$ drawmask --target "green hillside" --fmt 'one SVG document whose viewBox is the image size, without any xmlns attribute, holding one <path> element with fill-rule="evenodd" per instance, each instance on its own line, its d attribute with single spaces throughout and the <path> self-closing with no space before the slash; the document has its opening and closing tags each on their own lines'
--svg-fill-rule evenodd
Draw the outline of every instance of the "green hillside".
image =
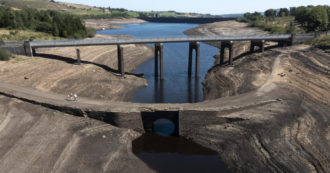
<svg viewBox="0 0 330 173">
<path fill-rule="evenodd" d="M 102 9 L 88 6 L 84 5 L 66 3 L 58 2 L 51 2 L 48 0 L 0 0 L 0 5 L 4 6 L 11 7 L 14 9 L 20 9 L 31 8 L 39 10 L 53 10 L 57 11 L 68 12 L 72 14 L 83 15 L 95 15 L 106 14 L 107 12 Z"/>
<path fill-rule="evenodd" d="M 34 8 L 40 10 L 59 10 L 67 8 L 65 5 L 58 3 L 54 3 L 47 0 L 0 0 L 0 3 L 1 5 L 15 8 L 19 9 L 28 8 Z"/>
</svg>

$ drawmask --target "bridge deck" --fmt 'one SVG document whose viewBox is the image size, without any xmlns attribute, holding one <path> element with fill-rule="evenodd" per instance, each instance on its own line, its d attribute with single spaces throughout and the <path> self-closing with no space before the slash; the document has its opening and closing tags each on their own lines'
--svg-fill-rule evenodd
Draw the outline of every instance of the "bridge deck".
<svg viewBox="0 0 330 173">
<path fill-rule="evenodd" d="M 266 34 L 264 35 L 223 35 L 207 36 L 177 37 L 155 38 L 123 38 L 95 39 L 73 40 L 63 40 L 41 41 L 34 41 L 30 42 L 31 48 L 54 47 L 66 47 L 85 46 L 106 45 L 110 45 L 133 44 L 137 44 L 160 43 L 165 43 L 188 42 L 203 42 L 226 41 L 256 41 L 260 40 L 271 41 L 285 41 L 291 39 L 291 34 Z"/>
</svg>

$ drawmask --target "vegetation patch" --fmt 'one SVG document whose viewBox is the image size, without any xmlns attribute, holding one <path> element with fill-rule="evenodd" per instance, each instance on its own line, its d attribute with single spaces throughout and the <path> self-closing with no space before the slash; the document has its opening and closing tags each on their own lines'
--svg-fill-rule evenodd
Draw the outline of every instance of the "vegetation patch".
<svg viewBox="0 0 330 173">
<path fill-rule="evenodd" d="M 286 33 L 299 33 L 321 31 L 325 31 L 329 30 L 330 24 L 329 26 L 330 20 L 330 6 L 311 6 L 305 7 L 301 7 L 291 7 L 290 9 L 284 8 L 279 9 L 275 10 L 276 9 L 270 9 L 266 10 L 263 14 L 257 12 L 251 13 L 245 13 L 243 18 L 239 18 L 238 21 L 242 22 L 246 22 L 250 23 L 250 26 L 260 28 L 271 33 L 279 34 Z"/>
<path fill-rule="evenodd" d="M 28 30 L 46 33 L 53 36 L 57 37 L 72 38 L 84 38 L 92 35 L 86 28 L 83 24 L 81 18 L 77 16 L 55 11 L 49 11 L 51 10 L 43 11 L 39 11 L 35 9 L 14 10 L 8 7 L 0 6 L 0 28 L 6 28 L 10 30 L 13 29 Z M 14 33 L 10 35 L 16 35 Z"/>
<path fill-rule="evenodd" d="M 6 41 L 24 41 L 32 39 L 35 40 L 56 40 L 61 39 L 61 37 L 57 37 L 50 34 L 28 30 L 14 30 L 4 29 L 0 29 L 0 36 L 1 40 Z"/>
<path fill-rule="evenodd" d="M 8 61 L 10 59 L 11 55 L 12 54 L 8 51 L 3 49 L 0 49 L 0 61 Z"/>
<path fill-rule="evenodd" d="M 326 36 L 321 36 L 312 40 L 309 42 L 307 43 L 310 44 L 316 47 L 323 49 L 330 49 L 330 35 L 324 35 Z"/>
</svg>

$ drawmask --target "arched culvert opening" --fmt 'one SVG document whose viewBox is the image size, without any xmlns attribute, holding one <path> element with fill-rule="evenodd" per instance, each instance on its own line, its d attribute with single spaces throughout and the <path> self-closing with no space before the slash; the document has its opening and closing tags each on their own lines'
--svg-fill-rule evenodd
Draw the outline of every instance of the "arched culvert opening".
<svg viewBox="0 0 330 173">
<path fill-rule="evenodd" d="M 159 119 L 153 122 L 153 132 L 157 133 L 158 135 L 165 136 L 169 136 L 173 134 L 175 130 L 175 126 L 173 122 L 170 120 L 164 118 L 160 118 L 162 119 Z"/>
<path fill-rule="evenodd" d="M 141 112 L 141 115 L 145 132 L 154 132 L 160 135 L 166 136 L 175 135 L 175 136 L 179 135 L 179 112 L 177 111 L 157 111 L 153 112 Z"/>
</svg>

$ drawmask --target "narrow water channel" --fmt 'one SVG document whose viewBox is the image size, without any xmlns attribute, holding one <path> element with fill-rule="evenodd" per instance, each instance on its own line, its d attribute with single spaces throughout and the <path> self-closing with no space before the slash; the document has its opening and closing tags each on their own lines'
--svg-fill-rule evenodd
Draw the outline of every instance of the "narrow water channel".
<svg viewBox="0 0 330 173">
<path fill-rule="evenodd" d="M 188 55 L 189 43 L 166 43 L 164 46 L 164 81 L 155 80 L 154 75 L 154 58 L 142 64 L 133 72 L 136 73 L 143 73 L 145 78 L 148 80 L 148 86 L 137 91 L 134 97 L 134 102 L 149 103 L 184 103 L 199 102 L 203 100 L 203 87 L 201 83 L 208 71 L 213 66 L 215 59 L 212 57 L 219 52 L 218 48 L 213 47 L 203 43 L 201 43 L 200 50 L 200 72 L 198 75 L 199 77 L 196 81 L 193 75 L 190 79 L 187 74 L 188 68 Z M 96 32 L 99 34 L 122 35 L 131 35 L 135 37 L 162 37 L 185 36 L 184 31 L 199 25 L 196 24 L 183 24 L 161 23 L 144 23 L 140 24 L 121 25 L 125 28 L 120 29 L 106 30 Z M 195 64 L 193 62 L 193 70 Z"/>
<path fill-rule="evenodd" d="M 187 172 L 191 173 L 198 172 L 204 173 L 205 172 L 212 173 L 229 172 L 217 152 L 211 150 L 181 136 L 175 135 L 175 124 L 171 121 L 167 119 L 161 119 L 154 121 L 151 130 L 133 142 L 133 152 L 151 168 L 157 172 L 164 173 L 180 173 Z M 133 73 L 144 73 L 144 77 L 148 79 L 148 86 L 137 91 L 134 97 L 134 102 L 149 103 L 184 103 L 199 102 L 203 100 L 203 93 L 202 82 L 207 72 L 213 65 L 215 60 L 213 57 L 219 50 L 217 48 L 201 43 L 200 52 L 200 72 L 197 79 L 193 75 L 190 79 L 187 74 L 188 68 L 188 55 L 189 43 L 169 43 L 164 45 L 164 80 L 158 80 L 154 78 L 154 58 L 142 64 Z M 184 31 L 197 26 L 197 24 L 182 24 L 160 23 L 143 23 L 141 24 L 136 24 L 122 25 L 123 29 L 118 29 L 98 31 L 97 34 L 122 35 L 130 35 L 136 37 L 161 37 L 184 36 Z M 160 115 L 165 117 L 170 115 Z M 149 115 L 153 117 L 158 115 Z"/>
</svg>

